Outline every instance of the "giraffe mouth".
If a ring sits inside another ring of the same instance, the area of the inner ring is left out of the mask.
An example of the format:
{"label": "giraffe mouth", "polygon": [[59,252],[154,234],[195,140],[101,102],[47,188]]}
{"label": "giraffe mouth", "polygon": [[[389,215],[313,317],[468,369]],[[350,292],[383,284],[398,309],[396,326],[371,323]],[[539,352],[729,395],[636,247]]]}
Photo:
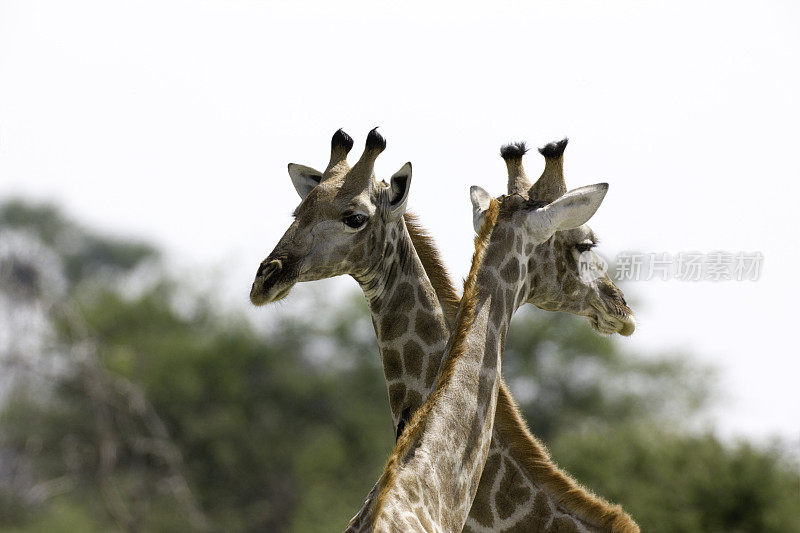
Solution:
{"label": "giraffe mouth", "polygon": [[633,312],[628,306],[621,291],[609,280],[601,282],[598,288],[597,298],[590,300],[591,310],[588,317],[593,328],[603,334],[612,334],[617,333],[623,336],[629,336],[633,334],[636,328],[636,322]]}
{"label": "giraffe mouth", "polygon": [[286,268],[287,258],[268,258],[261,263],[250,291],[250,300],[254,305],[259,306],[278,301],[284,298],[288,295],[295,283],[294,277],[290,268]]}
{"label": "giraffe mouth", "polygon": [[636,322],[633,313],[622,313],[610,315],[599,313],[598,314],[589,316],[588,318],[593,329],[602,334],[610,335],[617,333],[623,336],[629,336],[633,334],[636,328]]}

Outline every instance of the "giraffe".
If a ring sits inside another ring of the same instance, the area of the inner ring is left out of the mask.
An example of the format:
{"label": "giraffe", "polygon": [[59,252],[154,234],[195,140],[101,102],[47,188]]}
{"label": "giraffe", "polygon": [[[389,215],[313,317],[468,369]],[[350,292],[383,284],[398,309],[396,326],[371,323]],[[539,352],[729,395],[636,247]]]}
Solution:
{"label": "giraffe", "polygon": [[[348,531],[460,531],[465,524],[488,456],[495,407],[499,391],[502,347],[512,315],[522,304],[536,301],[542,291],[538,271],[530,268],[540,251],[540,245],[549,241],[556,232],[578,229],[594,214],[609,188],[605,183],[580,188],[560,196],[550,203],[535,201],[516,194],[496,200],[476,186],[470,191],[479,230],[471,269],[466,281],[454,331],[450,339],[437,386],[426,403],[412,418],[407,429],[399,439],[379,481],[359,514],[353,520]],[[544,497],[536,497],[525,521],[514,520],[514,529],[521,531],[586,531],[595,528],[575,516],[554,514],[547,506]],[[562,291],[558,296],[561,308],[576,312],[589,305],[580,291]],[[501,152],[510,170],[520,168],[525,145],[508,145]],[[616,518],[606,527],[634,531],[639,530],[628,517],[617,522]]]}
{"label": "giraffe", "polygon": [[[570,524],[580,531],[639,531],[638,526],[617,506],[610,506],[578,486],[566,475],[554,468],[545,447],[529,433],[526,425],[522,422],[509,430],[516,435],[509,440],[527,445],[527,461],[521,462],[529,477],[518,484],[507,483],[516,473],[504,465],[507,460],[501,450],[491,449],[475,502],[489,501],[492,507],[484,513],[471,512],[464,531],[495,531],[508,529],[530,531],[571,531]],[[573,229],[555,232],[549,239],[530,249],[530,243],[522,250],[528,258],[526,267],[531,284],[526,301],[544,310],[565,311],[584,316],[595,330],[603,334],[618,333],[627,337],[635,331],[635,319],[622,294],[605,272],[594,272],[587,279],[581,274],[579,259],[597,245],[597,238],[589,226],[583,225]],[[532,185],[527,177],[521,160],[527,150],[524,143],[508,144],[500,150],[508,171],[507,195],[498,199],[504,203],[522,200],[531,205],[547,205],[563,196],[567,190],[563,172],[563,154],[568,142],[566,138],[538,149],[545,159],[545,168],[538,180]],[[528,514],[505,506],[495,498],[484,498],[480,491],[491,486],[500,487],[533,493],[533,512]],[[491,196],[479,186],[470,189],[475,231],[479,233],[483,218],[492,200]],[[502,405],[500,400],[494,432],[502,434],[509,428],[503,428]],[[532,465],[546,465],[543,470],[531,469]],[[520,243],[516,242],[516,253],[520,253]],[[509,408],[518,416],[515,405]],[[487,515],[495,520],[482,521]],[[498,522],[505,526],[498,530]],[[533,480],[533,486],[526,483]]]}
{"label": "giraffe", "polygon": [[[295,219],[273,251],[260,265],[250,295],[253,304],[260,305],[285,298],[295,283],[348,274],[358,281],[368,302],[383,363],[394,426],[398,435],[402,432],[404,421],[423,404],[435,382],[452,323],[442,311],[443,307],[456,308],[459,300],[443,267],[439,266],[429,278],[421,258],[432,264],[441,265],[437,251],[428,237],[405,210],[411,177],[411,164],[407,163],[391,177],[390,184],[375,182],[372,171],[375,158],[385,149],[385,141],[375,129],[368,135],[365,150],[360,160],[351,169],[346,158],[353,145],[353,139],[340,129],[332,136],[330,161],[325,171],[320,172],[304,165],[290,164],[288,170],[293,183],[302,201],[294,213]],[[443,289],[434,291],[433,282]]]}
{"label": "giraffe", "polygon": [[[297,218],[271,254],[260,266],[250,296],[256,306],[285,297],[296,282],[349,273],[358,281],[367,296],[384,365],[392,415],[398,436],[411,415],[422,405],[435,383],[459,300],[429,238],[407,213],[402,218],[390,206],[404,201],[411,175],[411,165],[406,165],[391,179],[391,185],[372,181],[372,163],[362,164],[365,157],[373,160],[386,144],[377,133],[371,131],[363,157],[352,170],[345,159],[354,142],[341,130],[332,136],[330,161],[324,173],[302,165],[288,165],[291,178],[303,201],[295,213]],[[504,384],[501,381],[490,459],[471,510],[467,529],[478,531],[504,531],[514,526],[514,517],[524,520],[537,506],[565,516],[571,514],[597,530],[633,530],[632,522],[619,507],[609,505],[578,486],[551,463],[544,447],[530,434]],[[315,234],[323,250],[310,250],[314,246],[305,236]]]}

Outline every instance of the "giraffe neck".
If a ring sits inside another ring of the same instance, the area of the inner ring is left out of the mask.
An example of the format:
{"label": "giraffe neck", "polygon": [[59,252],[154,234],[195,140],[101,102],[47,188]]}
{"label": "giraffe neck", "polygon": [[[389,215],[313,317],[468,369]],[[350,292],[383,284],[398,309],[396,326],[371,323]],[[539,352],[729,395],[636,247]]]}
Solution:
{"label": "giraffe neck", "polygon": [[[433,524],[447,531],[460,531],[466,521],[477,490],[490,445],[499,385],[500,355],[510,319],[516,307],[517,295],[508,296],[514,285],[498,283],[497,274],[503,266],[506,244],[490,242],[489,236],[499,207],[495,204],[492,218],[487,214],[487,221],[476,241],[476,251],[471,270],[466,282],[455,330],[448,345],[447,353],[436,388],[429,400],[412,420],[409,427],[399,441],[382,477],[376,501],[373,526],[378,530],[408,527],[426,528]],[[409,503],[427,498],[435,500],[418,506]]]}
{"label": "giraffe neck", "polygon": [[382,256],[370,272],[356,277],[368,301],[384,369],[394,426],[399,437],[405,423],[427,399],[435,384],[450,331],[438,297],[428,277],[407,229],[405,222],[401,220],[387,227]]}

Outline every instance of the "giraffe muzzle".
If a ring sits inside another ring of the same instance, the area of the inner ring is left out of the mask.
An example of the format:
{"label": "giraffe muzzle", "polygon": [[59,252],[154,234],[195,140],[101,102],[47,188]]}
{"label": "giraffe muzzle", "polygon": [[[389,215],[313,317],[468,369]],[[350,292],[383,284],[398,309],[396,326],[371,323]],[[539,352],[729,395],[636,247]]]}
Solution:
{"label": "giraffe muzzle", "polygon": [[623,336],[629,336],[633,334],[636,328],[636,322],[632,313],[623,319],[623,325],[621,329],[620,329],[618,333]]}
{"label": "giraffe muzzle", "polygon": [[255,305],[262,305],[279,300],[285,297],[289,292],[294,283],[290,282],[287,278],[292,277],[285,266],[286,258],[268,258],[260,264],[253,284],[251,289],[250,298],[251,302]]}
{"label": "giraffe muzzle", "polygon": [[598,299],[592,303],[596,314],[593,325],[596,330],[605,334],[617,333],[623,336],[629,336],[633,334],[636,328],[636,321],[633,312],[627,304],[621,291],[608,279],[600,279]]}

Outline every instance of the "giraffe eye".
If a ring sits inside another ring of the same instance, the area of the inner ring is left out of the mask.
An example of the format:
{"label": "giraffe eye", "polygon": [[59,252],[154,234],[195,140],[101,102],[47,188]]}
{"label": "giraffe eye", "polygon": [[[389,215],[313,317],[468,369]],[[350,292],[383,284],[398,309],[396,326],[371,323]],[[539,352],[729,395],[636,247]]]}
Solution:
{"label": "giraffe eye", "polygon": [[346,216],[343,220],[346,225],[352,228],[358,228],[364,225],[367,219],[367,216],[363,214],[355,214]]}
{"label": "giraffe eye", "polygon": [[596,244],[592,242],[580,242],[582,243],[577,243],[575,246],[576,250],[580,253],[586,252],[590,250],[596,246]]}

